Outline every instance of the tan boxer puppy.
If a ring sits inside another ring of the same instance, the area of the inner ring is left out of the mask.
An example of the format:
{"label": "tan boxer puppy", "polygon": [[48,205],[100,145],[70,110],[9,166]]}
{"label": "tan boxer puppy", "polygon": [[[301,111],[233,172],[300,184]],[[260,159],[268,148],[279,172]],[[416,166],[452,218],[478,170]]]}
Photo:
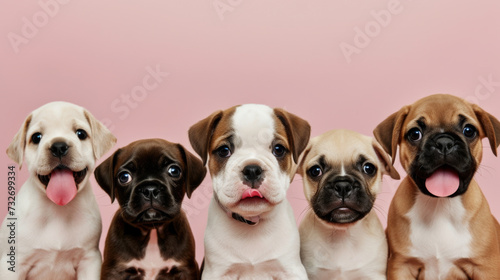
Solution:
{"label": "tan boxer puppy", "polygon": [[393,166],[390,158],[380,145],[372,138],[349,130],[332,130],[312,139],[306,150],[299,166],[298,172],[303,178],[304,192],[311,208],[307,212],[299,228],[301,243],[301,258],[310,279],[374,279],[385,280],[388,248],[384,230],[373,208],[375,199],[381,188],[383,174],[387,174],[396,179],[401,178]]}
{"label": "tan boxer puppy", "polygon": [[451,95],[440,94],[429,96],[403,108],[390,116],[375,128],[374,135],[394,160],[398,144],[400,148],[400,161],[408,174],[399,187],[392,201],[389,211],[387,233],[390,252],[388,264],[388,279],[404,280],[409,279],[500,279],[500,226],[491,213],[488,204],[477,183],[473,178],[482,159],[482,138],[488,137],[492,152],[496,155],[500,137],[500,122],[478,106]]}

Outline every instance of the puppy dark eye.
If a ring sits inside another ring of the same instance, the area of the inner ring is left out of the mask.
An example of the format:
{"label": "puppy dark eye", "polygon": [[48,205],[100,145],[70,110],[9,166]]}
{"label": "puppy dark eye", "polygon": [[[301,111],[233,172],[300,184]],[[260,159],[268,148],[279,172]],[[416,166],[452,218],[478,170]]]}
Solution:
{"label": "puppy dark eye", "polygon": [[231,156],[231,151],[229,147],[225,145],[220,147],[216,150],[217,155],[222,158],[226,158]]}
{"label": "puppy dark eye", "polygon": [[323,172],[320,166],[316,165],[312,167],[307,171],[308,175],[314,178],[319,177],[323,174]]}
{"label": "puppy dark eye", "polygon": [[35,144],[39,144],[42,138],[42,134],[38,132],[34,133],[31,137],[31,141]]}
{"label": "puppy dark eye", "polygon": [[373,164],[369,163],[365,163],[362,168],[363,168],[363,172],[369,175],[374,175],[376,171],[376,167]]}
{"label": "puppy dark eye", "polygon": [[422,131],[418,128],[413,128],[408,132],[408,136],[409,140],[410,140],[414,142],[421,140],[423,135]]}
{"label": "puppy dark eye", "polygon": [[118,176],[118,180],[120,184],[125,185],[131,182],[132,178],[131,174],[129,172],[123,171],[125,172],[121,172]]}
{"label": "puppy dark eye", "polygon": [[464,127],[463,132],[464,136],[466,136],[468,138],[474,138],[477,134],[477,129],[472,125],[468,124]]}
{"label": "puppy dark eye", "polygon": [[175,178],[179,178],[181,174],[181,169],[177,166],[173,165],[168,168],[168,173],[171,177]]}
{"label": "puppy dark eye", "polygon": [[87,138],[88,136],[86,132],[87,131],[81,130],[83,129],[78,129],[76,132],[76,134],[80,140],[83,140]]}
{"label": "puppy dark eye", "polygon": [[286,149],[283,145],[279,144],[278,144],[273,147],[273,155],[278,158],[282,158],[284,156],[286,152]]}

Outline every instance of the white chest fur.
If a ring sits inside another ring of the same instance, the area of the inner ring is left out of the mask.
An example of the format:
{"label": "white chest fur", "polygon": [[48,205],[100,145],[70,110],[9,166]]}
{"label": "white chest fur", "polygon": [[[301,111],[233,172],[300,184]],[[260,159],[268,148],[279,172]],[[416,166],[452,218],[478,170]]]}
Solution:
{"label": "white chest fur", "polygon": [[454,266],[453,262],[457,259],[471,257],[471,252],[470,245],[472,238],[467,226],[466,219],[466,211],[462,202],[461,197],[447,198],[434,198],[419,193],[417,197],[414,205],[407,215],[410,220],[410,238],[412,246],[410,253],[411,255],[420,259],[425,264],[425,279],[445,279],[450,269]]}
{"label": "white chest fur", "polygon": [[300,226],[301,244],[301,257],[304,265],[308,271],[309,279],[355,280],[360,279],[386,279],[387,244],[383,228],[373,210],[365,218],[348,228],[341,229],[325,224],[317,218],[312,210],[309,210]]}
{"label": "white chest fur", "polygon": [[127,267],[135,268],[143,274],[145,280],[150,280],[156,279],[157,275],[163,270],[165,270],[168,272],[173,268],[182,264],[177,261],[172,259],[164,260],[160,253],[160,249],[158,243],[157,230],[152,230],[150,234],[150,238],[146,249],[146,253],[144,258],[139,260],[135,259],[126,264]]}
{"label": "white chest fur", "polygon": [[288,201],[284,201],[273,208],[273,217],[266,221],[261,221],[257,226],[251,226],[238,222],[234,223],[213,199],[210,204],[207,228],[205,232],[205,266],[203,272],[202,279],[274,279],[301,280],[307,279],[306,271],[300,261],[300,241],[298,232],[296,228],[292,210]]}

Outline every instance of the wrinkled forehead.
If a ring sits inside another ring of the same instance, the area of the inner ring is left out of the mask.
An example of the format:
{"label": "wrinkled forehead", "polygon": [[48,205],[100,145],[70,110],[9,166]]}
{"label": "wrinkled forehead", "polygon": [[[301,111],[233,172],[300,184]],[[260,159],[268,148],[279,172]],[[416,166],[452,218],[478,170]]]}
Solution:
{"label": "wrinkled forehead", "polygon": [[371,138],[363,136],[355,137],[351,135],[343,133],[334,133],[321,137],[323,136],[316,137],[311,140],[311,149],[306,160],[308,163],[306,167],[310,167],[315,164],[320,163],[320,160],[329,165],[332,166],[350,165],[359,161],[361,157],[365,158],[366,160],[375,161],[377,160],[377,156],[372,146]]}
{"label": "wrinkled forehead", "polygon": [[121,149],[117,163],[122,164],[128,161],[133,161],[141,163],[144,165],[156,165],[164,163],[167,164],[173,162],[177,163],[182,162],[182,156],[178,147],[177,144],[157,139],[153,140],[140,140],[132,143]]}
{"label": "wrinkled forehead", "polygon": [[82,108],[77,106],[63,105],[58,105],[54,104],[50,106],[45,106],[33,111],[31,120],[28,131],[28,134],[36,132],[53,130],[55,131],[72,129],[74,132],[78,129],[85,129],[89,133],[90,126],[86,117],[85,116]]}
{"label": "wrinkled forehead", "polygon": [[406,127],[412,127],[418,125],[418,122],[424,122],[427,126],[445,127],[451,124],[455,124],[461,121],[466,120],[475,124],[477,124],[477,120],[474,112],[471,106],[458,98],[449,97],[447,98],[425,98],[414,104],[409,111],[408,116],[405,122]]}

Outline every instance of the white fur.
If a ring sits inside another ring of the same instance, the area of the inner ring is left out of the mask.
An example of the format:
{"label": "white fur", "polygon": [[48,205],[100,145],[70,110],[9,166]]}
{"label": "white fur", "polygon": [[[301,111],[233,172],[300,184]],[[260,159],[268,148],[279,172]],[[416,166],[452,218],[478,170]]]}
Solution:
{"label": "white fur", "polygon": [[345,176],[346,175],[345,166],[344,168],[344,164],[342,161],[341,168],[340,176]]}
{"label": "white fur", "polygon": [[216,175],[212,177],[214,192],[216,192],[220,202],[232,212],[236,212],[244,216],[253,216],[261,212],[269,211],[270,208],[263,206],[261,208],[249,207],[239,208],[235,204],[239,202],[244,191],[249,188],[241,179],[241,173],[244,167],[250,164],[255,164],[261,166],[265,173],[265,178],[259,190],[266,199],[273,204],[277,204],[285,199],[290,179],[289,174],[281,171],[277,160],[271,151],[272,142],[275,136],[274,121],[272,117],[273,112],[271,108],[263,105],[252,105],[238,107],[232,118],[232,124],[234,131],[234,152],[228,159],[224,169]]}
{"label": "white fur", "polygon": [[416,198],[415,203],[411,209],[406,215],[410,222],[410,239],[412,246],[410,254],[424,262],[425,268],[425,279],[445,279],[455,260],[462,258],[468,258],[472,257],[472,252],[470,247],[472,239],[471,233],[463,225],[467,212],[463,205],[461,197],[447,198],[435,198],[427,196],[419,192]]}
{"label": "white fur", "polygon": [[373,210],[364,218],[353,225],[348,227],[336,227],[321,220],[316,216],[312,210],[309,210],[299,228],[301,240],[301,258],[311,280],[319,280],[323,279],[342,280],[386,279],[386,264],[388,248],[383,228],[381,224]]}
{"label": "white fur", "polygon": [[[25,137],[27,142],[24,153],[30,176],[20,189],[16,197],[17,232],[16,237],[16,273],[7,270],[7,260],[6,255],[9,248],[5,242],[0,243],[0,279],[99,279],[101,263],[101,255],[98,246],[101,230],[101,218],[95,198],[89,180],[95,164],[94,147],[91,140],[80,141],[75,133],[76,127],[83,129],[92,137],[99,137],[91,134],[92,129],[85,116],[83,108],[69,103],[61,102],[54,102],[43,106],[32,112],[32,118],[25,136],[22,134],[23,128],[21,128],[18,140]],[[57,205],[47,198],[44,185],[38,179],[38,174],[47,175],[55,166],[50,165],[50,144],[61,140],[69,143],[71,151],[67,154],[72,156],[66,163],[69,168],[76,170],[88,169],[85,179],[78,186],[78,193],[74,199],[64,206]],[[37,145],[28,142],[33,132],[39,132],[43,134],[42,141]],[[0,240],[7,240],[8,232],[6,225],[9,221],[5,218],[0,233]],[[102,135],[104,139],[113,143],[116,139],[105,129],[106,135]],[[11,145],[16,144],[16,138]]]}
{"label": "white fur", "polygon": [[173,259],[164,260],[160,253],[159,244],[158,246],[157,230],[151,230],[150,237],[148,244],[146,248],[146,253],[144,258],[139,260],[135,259],[124,265],[127,267],[132,267],[138,269],[143,269],[145,272],[144,276],[144,280],[152,280],[156,279],[157,275],[161,270],[166,269],[169,271],[174,267],[178,267],[183,265],[177,261]]}
{"label": "white fur", "polygon": [[[228,160],[224,169],[212,177],[214,191],[220,202],[226,209],[222,209],[216,201],[212,199],[209,210],[207,227],[205,233],[205,265],[201,279],[307,279],[306,273],[299,256],[300,242],[297,228],[292,209],[286,198],[286,192],[290,183],[291,174],[281,170],[278,162],[271,150],[276,135],[273,109],[266,106],[253,104],[238,107],[232,118],[232,128],[234,132],[234,152]],[[252,203],[243,205],[237,204],[240,200],[243,192],[250,187],[243,184],[241,176],[242,169],[249,164],[257,164],[264,170],[265,178],[258,190],[270,203]],[[259,223],[253,227],[228,217],[226,210],[245,216],[260,216]],[[227,275],[228,270],[240,266],[244,266],[235,274]],[[272,266],[265,263],[274,262]],[[281,135],[285,140],[287,135]]]}

